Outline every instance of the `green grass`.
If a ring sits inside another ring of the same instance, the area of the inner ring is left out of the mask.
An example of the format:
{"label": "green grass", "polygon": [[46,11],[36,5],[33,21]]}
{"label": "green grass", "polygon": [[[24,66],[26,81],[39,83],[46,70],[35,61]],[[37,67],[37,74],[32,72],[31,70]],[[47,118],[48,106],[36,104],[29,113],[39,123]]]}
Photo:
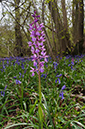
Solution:
{"label": "green grass", "polygon": [[[85,127],[85,55],[81,56],[76,56],[73,61],[73,58],[69,56],[67,57],[63,57],[58,64],[55,60],[55,62],[53,62],[50,57],[48,61],[45,65],[45,69],[43,74],[41,74],[42,99],[43,119],[43,129],[84,129]],[[29,59],[17,58],[7,58],[5,59],[0,61],[0,91],[2,94],[0,93],[0,129],[38,129],[39,127],[38,112],[38,103],[39,99],[38,90],[38,77],[36,73],[34,77],[31,76],[30,70],[30,66],[32,66],[33,65],[31,60]],[[66,86],[65,90],[63,90],[64,95],[64,99],[62,100],[59,96],[61,89],[63,85],[67,85]],[[22,83],[16,84],[16,80],[18,80]],[[7,86],[8,87],[4,90],[5,86]],[[3,94],[5,90],[5,94],[3,96]],[[61,74],[60,78],[58,76]]]}

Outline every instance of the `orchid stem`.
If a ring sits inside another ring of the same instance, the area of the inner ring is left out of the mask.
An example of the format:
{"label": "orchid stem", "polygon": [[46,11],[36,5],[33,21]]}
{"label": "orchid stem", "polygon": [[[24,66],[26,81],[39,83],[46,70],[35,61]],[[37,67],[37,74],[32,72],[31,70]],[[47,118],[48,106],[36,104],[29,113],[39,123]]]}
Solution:
{"label": "orchid stem", "polygon": [[41,80],[40,75],[40,70],[39,73],[39,101],[41,105],[41,81],[40,78]]}

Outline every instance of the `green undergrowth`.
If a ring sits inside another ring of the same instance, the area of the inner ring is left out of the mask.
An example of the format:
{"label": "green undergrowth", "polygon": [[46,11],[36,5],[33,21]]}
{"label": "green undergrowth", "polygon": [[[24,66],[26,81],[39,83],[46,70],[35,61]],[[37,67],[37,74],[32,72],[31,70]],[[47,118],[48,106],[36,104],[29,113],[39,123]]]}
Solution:
{"label": "green undergrowth", "polygon": [[[43,111],[43,129],[84,129],[85,127],[85,55],[73,57],[70,56],[64,57],[57,62],[57,61],[54,62],[50,57],[45,65],[45,68],[44,73],[41,73],[41,77],[42,97],[42,106],[41,104]],[[32,78],[30,71],[30,65],[32,68],[32,63],[31,59],[27,58],[6,58],[0,60],[0,129],[39,129],[38,110],[38,103],[39,99],[38,90],[38,75],[36,74]],[[62,90],[61,89],[65,84],[66,88],[63,91],[64,99],[60,98],[59,96]]]}

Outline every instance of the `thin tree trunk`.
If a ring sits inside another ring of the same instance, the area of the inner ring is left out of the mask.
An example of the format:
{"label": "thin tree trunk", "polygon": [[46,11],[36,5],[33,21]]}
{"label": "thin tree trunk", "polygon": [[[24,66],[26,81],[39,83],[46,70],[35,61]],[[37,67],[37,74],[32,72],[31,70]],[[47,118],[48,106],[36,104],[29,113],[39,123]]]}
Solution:
{"label": "thin tree trunk", "polygon": [[78,35],[80,40],[84,39],[83,38],[84,32],[84,7],[83,0],[80,0],[79,3],[79,11],[78,24]]}
{"label": "thin tree trunk", "polygon": [[64,27],[67,31],[68,29],[68,25],[67,18],[67,14],[65,4],[65,0],[61,0],[62,9],[63,15],[63,19]]}
{"label": "thin tree trunk", "polygon": [[[55,35],[53,23],[52,12],[52,5],[51,6],[51,21],[52,33],[52,40],[53,48],[52,48],[55,55],[58,56],[58,49],[57,38],[57,34],[56,37],[56,42],[55,39],[54,33]],[[50,3],[52,4],[52,2]]]}
{"label": "thin tree trunk", "polygon": [[83,49],[84,35],[84,5],[83,0],[77,0],[79,1],[75,0],[72,2],[74,2],[73,5],[73,16],[72,14],[73,22],[73,36],[74,38],[73,39],[75,46],[72,53],[74,54],[78,54],[82,53]]}
{"label": "thin tree trunk", "polygon": [[[66,47],[67,49],[70,45],[69,46],[70,42],[69,38],[70,38],[69,34],[67,34],[67,27],[65,31],[64,26],[62,20],[60,16],[58,7],[57,3],[58,2],[54,0],[52,3],[50,0],[49,5],[49,9],[51,13],[53,20],[55,24],[55,28],[58,40],[58,42],[60,49],[60,53],[61,57],[63,53],[64,52],[66,51]],[[64,23],[66,24],[68,23],[65,23],[65,20]],[[65,9],[65,4],[64,7]],[[65,17],[66,19],[66,16]]]}
{"label": "thin tree trunk", "polygon": [[63,15],[63,21],[65,34],[65,40],[66,46],[70,52],[71,49],[71,45],[70,36],[68,29],[68,27],[67,14],[66,8],[65,4],[66,6],[65,0],[61,0],[62,9]]}
{"label": "thin tree trunk", "polygon": [[19,6],[20,0],[15,0],[15,20],[16,18],[15,25],[15,39],[16,43],[15,48],[15,55],[18,56],[23,56],[22,48],[23,46],[22,41],[22,37],[20,27],[19,23],[20,25],[20,11],[18,7]]}

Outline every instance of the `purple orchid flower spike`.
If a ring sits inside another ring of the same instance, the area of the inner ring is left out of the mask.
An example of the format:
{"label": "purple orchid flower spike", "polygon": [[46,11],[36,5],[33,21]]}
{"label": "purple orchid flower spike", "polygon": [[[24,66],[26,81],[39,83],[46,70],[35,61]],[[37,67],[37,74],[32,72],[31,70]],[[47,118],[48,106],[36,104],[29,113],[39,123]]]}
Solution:
{"label": "purple orchid flower spike", "polygon": [[[47,58],[48,56],[46,54],[45,50],[46,50],[44,45],[43,44],[44,40],[45,42],[45,35],[43,30],[41,29],[44,27],[43,23],[39,24],[38,23],[38,18],[41,16],[36,16],[36,11],[33,12],[35,13],[31,16],[34,18],[34,21],[29,25],[30,29],[29,27],[30,32],[31,36],[30,34],[32,41],[31,42],[29,41],[28,43],[31,48],[32,56],[31,55],[32,59],[32,60],[34,63],[33,62],[34,67],[31,67],[30,73],[31,72],[32,72],[32,76],[34,76],[36,71],[38,74],[40,70],[41,73],[45,72],[44,71],[44,63],[47,62]],[[44,61],[41,61],[41,59],[44,59]]]}
{"label": "purple orchid flower spike", "polygon": [[30,32],[31,35],[30,35],[32,42],[28,42],[28,43],[31,48],[32,56],[31,56],[33,63],[33,68],[32,66],[30,72],[32,72],[32,76],[34,76],[36,71],[37,75],[38,73],[39,85],[39,103],[38,107],[39,111],[39,122],[40,120],[39,124],[40,122],[39,128],[43,128],[43,123],[42,121],[43,117],[42,119],[43,114],[42,113],[42,109],[41,105],[42,101],[41,84],[41,81],[40,76],[41,78],[40,74],[44,72],[44,63],[47,62],[47,58],[48,56],[46,54],[45,50],[46,50],[44,45],[43,44],[45,41],[45,35],[43,30],[41,29],[44,27],[43,23],[39,24],[38,23],[39,19],[37,19],[41,16],[36,16],[36,11],[34,11],[34,14],[32,15],[34,19],[35,20],[31,23],[33,24],[30,24],[29,28]]}

